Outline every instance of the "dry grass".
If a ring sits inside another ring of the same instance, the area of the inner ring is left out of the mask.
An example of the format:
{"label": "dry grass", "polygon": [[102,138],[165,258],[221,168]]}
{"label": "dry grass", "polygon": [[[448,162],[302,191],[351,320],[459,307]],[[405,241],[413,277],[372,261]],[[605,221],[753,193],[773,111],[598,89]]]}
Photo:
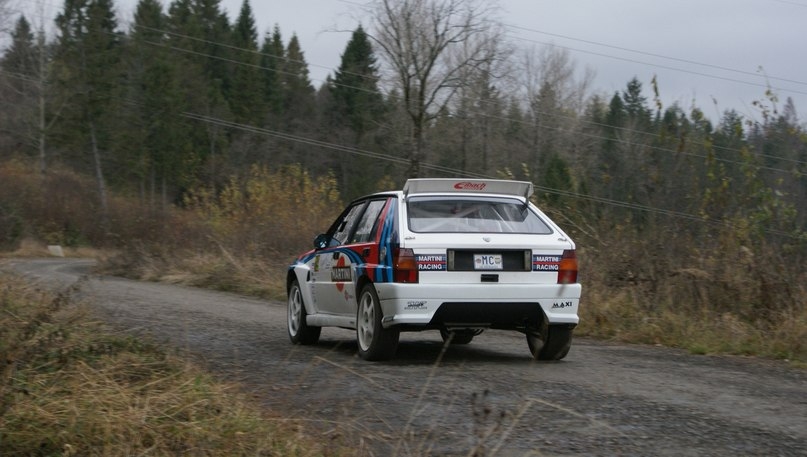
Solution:
{"label": "dry grass", "polygon": [[664,269],[653,273],[647,257],[634,257],[629,268],[594,260],[584,271],[593,272],[584,283],[584,292],[580,310],[581,323],[576,334],[634,343],[655,344],[686,349],[694,353],[751,355],[789,360],[802,365],[807,361],[807,293],[804,284],[803,271],[797,268],[788,272],[777,272],[771,267],[777,265],[776,258],[757,262],[744,262],[736,256],[748,254],[744,249],[717,251],[704,261],[695,256],[687,263],[699,266],[679,269]]}
{"label": "dry grass", "polygon": [[4,361],[0,387],[0,456],[52,455],[110,455],[339,455],[339,451],[327,451],[303,436],[302,427],[285,422],[281,425],[237,390],[237,386],[218,382],[195,367],[155,346],[136,339],[109,335],[72,301],[70,289],[54,296],[29,287],[18,279],[0,275],[0,354]]}
{"label": "dry grass", "polygon": [[237,258],[220,245],[217,252],[193,251],[176,249],[168,250],[157,249],[153,246],[137,246],[111,257],[105,259],[99,263],[99,271],[106,274],[122,276],[134,279],[184,285],[238,293],[264,298],[285,300],[285,273],[292,256],[278,254],[271,257],[277,261],[271,262],[247,258]]}
{"label": "dry grass", "polygon": [[[0,252],[0,258],[29,258],[52,257],[54,254],[50,252],[47,244],[31,237],[26,237],[19,242],[19,244],[15,250],[6,252]],[[104,259],[117,254],[116,251],[107,249],[103,250],[85,246],[76,246],[72,247],[59,245],[64,257],[69,258],[89,258]]]}
{"label": "dry grass", "polygon": [[[314,235],[325,228],[343,207],[333,177],[313,177],[298,166],[274,170],[254,168],[242,180],[234,179],[220,190],[196,189],[187,196],[184,207],[155,210],[134,199],[117,196],[111,199],[111,219],[116,233],[97,233],[97,212],[91,209],[92,195],[90,180],[67,171],[57,171],[44,181],[35,171],[14,163],[0,164],[0,246],[15,250],[7,256],[23,257],[48,255],[46,244],[61,243],[67,256],[91,256],[99,259],[104,273],[139,279],[210,288],[281,300],[285,298],[284,277],[292,256],[310,248]],[[615,224],[607,218],[580,224],[567,217],[563,220],[577,232],[583,289],[579,335],[687,348],[693,352],[749,354],[807,362],[807,235],[786,240],[763,237],[742,224],[715,229],[711,227],[653,223],[637,228],[630,223]],[[104,246],[118,251],[94,251],[81,245]],[[45,195],[71,196],[54,202]],[[588,220],[584,214],[577,214],[575,221]]]}

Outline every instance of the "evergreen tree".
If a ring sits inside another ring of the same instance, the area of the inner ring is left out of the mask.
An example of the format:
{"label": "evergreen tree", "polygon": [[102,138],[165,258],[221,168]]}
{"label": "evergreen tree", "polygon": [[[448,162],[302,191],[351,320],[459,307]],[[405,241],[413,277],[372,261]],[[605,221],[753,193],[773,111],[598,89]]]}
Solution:
{"label": "evergreen tree", "polygon": [[357,145],[383,112],[383,98],[378,89],[378,69],[373,49],[363,28],[359,26],[353,33],[342,56],[340,65],[333,79],[329,81],[327,88],[331,94],[330,118],[337,124],[346,124],[355,133]]}
{"label": "evergreen tree", "polygon": [[194,135],[182,113],[187,106],[183,89],[190,82],[181,80],[180,68],[165,44],[169,40],[164,31],[167,26],[167,19],[158,0],[140,0],[136,9],[133,28],[127,48],[127,67],[128,99],[135,101],[127,109],[130,127],[121,132],[120,150],[128,150],[133,170],[140,183],[141,194],[153,207],[159,199],[163,207],[175,197],[175,192],[191,183],[195,173],[192,141]]}
{"label": "evergreen tree", "polygon": [[244,0],[237,20],[233,29],[233,44],[235,48],[234,59],[237,63],[234,66],[232,80],[228,98],[234,117],[236,121],[258,126],[262,124],[265,114],[263,88],[260,65],[260,56],[258,52],[257,34],[254,18],[248,0]]}
{"label": "evergreen tree", "polygon": [[[174,54],[175,63],[179,65],[177,79],[180,84],[185,116],[192,131],[188,135],[194,156],[186,158],[188,168],[194,171],[193,176],[185,177],[187,181],[202,177],[212,184],[223,178],[226,171],[226,156],[229,151],[228,133],[221,123],[231,121],[232,115],[225,94],[230,82],[232,65],[231,32],[227,18],[220,8],[218,0],[175,0],[169,9],[168,22],[171,33],[169,44],[173,47],[181,49],[180,54]],[[203,172],[200,176],[196,171]]]}
{"label": "evergreen tree", "polygon": [[[323,87],[326,99],[324,103],[325,123],[333,141],[362,148],[373,149],[378,145],[372,132],[376,132],[384,114],[384,100],[378,88],[379,75],[375,55],[365,31],[360,25],[353,33],[341,57],[340,65],[333,78],[329,77]],[[333,162],[344,195],[350,198],[373,191],[379,175],[383,175],[386,164],[368,163],[355,156],[339,153]],[[355,173],[359,168],[363,173]]]}
{"label": "evergreen tree", "polygon": [[38,54],[34,36],[29,23],[24,16],[20,16],[11,35],[11,44],[0,61],[0,102],[4,107],[0,112],[0,150],[4,153],[18,149],[27,154],[32,152],[37,113],[38,67]]}
{"label": "evergreen tree", "polygon": [[119,64],[121,48],[121,37],[118,31],[111,0],[66,0],[63,11],[55,18],[59,33],[57,46],[56,63],[59,69],[58,77],[65,108],[61,124],[62,142],[82,156],[88,147],[98,187],[102,221],[106,224],[108,212],[105,168],[110,144],[110,133],[114,128],[117,110],[113,97],[119,82]]}
{"label": "evergreen tree", "polygon": [[642,83],[635,77],[628,82],[626,90],[622,94],[622,99],[624,103],[624,110],[628,118],[632,123],[634,128],[644,129],[650,126],[651,113],[647,105],[647,98],[642,93]]}
{"label": "evergreen tree", "polygon": [[[547,160],[542,172],[542,177],[543,185],[550,189],[564,192],[569,192],[573,191],[573,186],[569,168],[563,159],[557,154],[552,153]],[[557,193],[548,192],[543,194],[543,199],[552,205],[557,206],[563,201],[568,200]]]}
{"label": "evergreen tree", "polygon": [[282,86],[284,91],[283,98],[283,111],[291,121],[311,121],[314,112],[315,92],[310,80],[308,67],[297,36],[293,34],[286,49],[285,58],[281,75]]}
{"label": "evergreen tree", "polygon": [[269,111],[276,116],[280,116],[283,111],[283,85],[281,79],[285,57],[285,51],[279,26],[275,25],[272,34],[267,33],[261,48],[261,65],[263,73],[263,92],[264,100]]}
{"label": "evergreen tree", "polygon": [[14,80],[23,81],[33,76],[36,66],[36,47],[35,38],[29,22],[23,14],[16,23],[14,30],[11,35],[11,43],[0,61],[0,67],[8,74],[15,77]]}
{"label": "evergreen tree", "polygon": [[196,38],[193,42],[193,50],[200,55],[205,73],[213,85],[217,86],[223,94],[227,94],[230,88],[231,81],[232,51],[230,47],[232,34],[228,18],[220,6],[220,0],[192,0],[191,7],[192,14],[190,18],[191,26],[189,30],[191,37]]}

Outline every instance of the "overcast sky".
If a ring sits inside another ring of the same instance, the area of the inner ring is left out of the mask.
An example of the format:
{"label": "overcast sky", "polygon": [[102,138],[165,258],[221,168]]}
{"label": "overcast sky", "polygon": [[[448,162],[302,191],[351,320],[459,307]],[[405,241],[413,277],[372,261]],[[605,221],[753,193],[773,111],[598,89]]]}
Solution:
{"label": "overcast sky", "polygon": [[[521,49],[550,44],[568,49],[579,70],[589,67],[596,73],[593,89],[609,96],[624,89],[628,81],[636,75],[642,83],[648,98],[652,97],[650,81],[656,74],[664,105],[677,102],[688,111],[693,101],[713,120],[726,109],[733,108],[748,117],[760,117],[751,102],[764,98],[767,85],[775,89],[782,105],[788,96],[794,99],[802,124],[807,117],[807,0],[499,0],[501,21],[506,25],[509,38]],[[361,0],[250,0],[261,40],[266,31],[278,23],[285,42],[296,32],[308,63],[312,80],[317,87],[338,65],[348,39],[361,17]],[[116,0],[122,27],[131,20],[136,0]],[[222,0],[221,4],[233,22],[236,18],[243,0]],[[59,0],[49,0],[56,5],[62,5]]]}

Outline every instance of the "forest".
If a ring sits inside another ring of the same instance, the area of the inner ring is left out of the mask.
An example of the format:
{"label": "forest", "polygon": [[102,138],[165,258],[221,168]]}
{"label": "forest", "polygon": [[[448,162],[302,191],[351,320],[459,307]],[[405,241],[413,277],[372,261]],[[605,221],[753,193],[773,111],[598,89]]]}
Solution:
{"label": "forest", "polygon": [[584,289],[580,331],[582,335],[685,347],[696,352],[748,353],[807,361],[807,129],[792,100],[770,90],[760,93],[753,120],[730,108],[712,120],[697,106],[663,105],[661,84],[632,79],[614,94],[593,90],[593,75],[579,69],[567,50],[550,46],[526,49],[510,41],[489,14],[490,3],[472,0],[375,0],[367,4],[367,22],[353,30],[339,65],[318,88],[314,86],[300,41],[277,24],[261,38],[248,0],[231,21],[218,0],[139,0],[131,24],[116,18],[114,0],[64,0],[50,34],[25,16],[0,7],[11,27],[0,65],[0,249],[13,252],[27,239],[67,246],[85,245],[108,249],[107,270],[151,280],[184,275],[191,283],[282,298],[282,274],[294,253],[305,250],[349,200],[374,191],[400,188],[407,177],[482,177],[528,180],[536,185],[535,201],[577,241]]}

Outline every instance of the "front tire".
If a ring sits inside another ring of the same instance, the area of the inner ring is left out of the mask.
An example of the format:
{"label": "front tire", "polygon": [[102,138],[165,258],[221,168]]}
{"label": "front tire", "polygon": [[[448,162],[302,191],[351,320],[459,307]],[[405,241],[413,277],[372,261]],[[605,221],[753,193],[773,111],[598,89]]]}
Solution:
{"label": "front tire", "polygon": [[572,339],[573,327],[566,325],[549,325],[545,324],[539,329],[527,330],[526,335],[529,348],[531,353],[536,360],[547,361],[555,361],[563,359],[568,353],[571,347]]}
{"label": "front tire", "polygon": [[372,361],[388,360],[395,354],[399,340],[400,333],[398,329],[392,328],[385,329],[382,325],[383,314],[377,294],[372,284],[367,284],[363,288],[359,297],[358,304],[356,327],[357,334],[358,352],[360,357],[365,360]]}
{"label": "front tire", "polygon": [[312,345],[318,342],[321,332],[321,327],[309,326],[306,321],[307,315],[301,289],[297,280],[294,280],[289,290],[288,299],[287,324],[288,333],[290,340],[293,344]]}

